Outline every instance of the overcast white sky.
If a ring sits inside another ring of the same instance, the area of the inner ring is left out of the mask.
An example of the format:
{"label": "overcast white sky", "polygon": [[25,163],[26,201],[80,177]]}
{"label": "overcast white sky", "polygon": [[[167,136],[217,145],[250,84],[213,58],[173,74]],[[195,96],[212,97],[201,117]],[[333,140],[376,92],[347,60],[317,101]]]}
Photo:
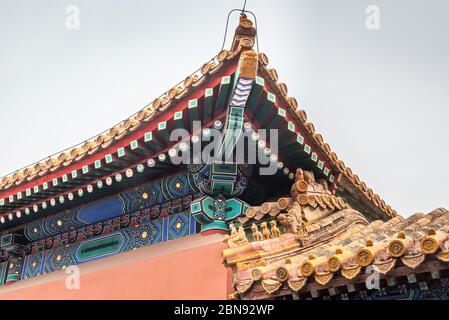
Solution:
{"label": "overcast white sky", "polygon": [[[295,96],[317,129],[342,160],[387,202],[405,216],[415,212],[427,212],[439,206],[449,207],[449,150],[448,146],[449,92],[449,4],[444,0],[415,1],[409,0],[300,0],[248,0],[247,8],[257,14],[260,48],[270,59],[270,65],[276,68],[282,81],[288,85],[290,95]],[[180,81],[218,52],[221,47],[227,13],[230,9],[242,6],[243,0],[212,1],[208,0],[173,1],[123,0],[0,0],[0,177],[97,134],[132,114]],[[368,30],[365,25],[366,15],[365,10],[368,5],[377,5],[380,10],[380,30]],[[80,10],[80,30],[66,29],[66,6],[76,4]],[[231,21],[230,39],[237,22],[237,14]]]}

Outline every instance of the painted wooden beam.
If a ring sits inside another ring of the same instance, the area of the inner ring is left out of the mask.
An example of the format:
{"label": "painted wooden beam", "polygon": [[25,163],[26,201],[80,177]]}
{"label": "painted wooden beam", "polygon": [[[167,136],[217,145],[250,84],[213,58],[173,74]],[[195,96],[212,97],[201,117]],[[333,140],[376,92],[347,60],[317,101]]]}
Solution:
{"label": "painted wooden beam", "polygon": [[387,286],[392,287],[396,286],[397,284],[396,278],[394,277],[387,277],[386,280]]}
{"label": "painted wooden beam", "polygon": [[416,274],[412,273],[411,274],[407,274],[407,279],[408,283],[412,284],[417,282],[417,279]]}
{"label": "painted wooden beam", "polygon": [[280,139],[289,141],[290,140],[296,141],[297,137],[296,127],[294,123],[291,121],[286,121],[288,120],[284,117],[279,129],[280,129],[278,134]]}
{"label": "painted wooden beam", "polygon": [[129,166],[130,164],[139,160],[139,156],[136,155],[136,154],[129,152],[131,151],[129,147],[130,146],[126,147],[122,147],[117,150],[116,154],[118,158],[118,160],[122,162],[124,166],[121,167],[124,167]]}
{"label": "painted wooden beam", "polygon": [[131,141],[129,146],[130,150],[130,152],[136,155],[140,158],[144,158],[147,157],[153,153],[152,151],[143,141],[139,140],[134,140],[132,141]]}
{"label": "painted wooden beam", "polygon": [[155,136],[152,131],[148,131],[150,132],[145,133],[144,138],[144,143],[155,153],[162,149],[162,144]]}
{"label": "painted wooden beam", "polygon": [[220,85],[216,103],[215,106],[214,114],[217,115],[219,114],[226,108],[227,104],[228,97],[230,92],[231,82],[231,76],[224,76],[226,77],[222,77]]}
{"label": "painted wooden beam", "polygon": [[158,123],[158,128],[157,132],[159,136],[160,136],[163,143],[165,144],[169,142],[170,136],[169,131],[167,127],[167,121],[162,121]]}
{"label": "painted wooden beam", "polygon": [[174,126],[177,128],[185,128],[186,126],[184,122],[185,118],[183,116],[183,111],[178,111],[173,114],[173,118]]}
{"label": "painted wooden beam", "polygon": [[340,292],[341,291],[337,288],[330,288],[328,289],[329,293],[329,296],[335,296],[339,294]]}
{"label": "painted wooden beam", "polygon": [[[261,99],[261,103],[260,104],[257,108],[255,112],[255,117],[260,124],[264,124],[268,122],[270,119],[269,120],[269,115],[274,111],[273,108],[275,108],[276,97],[273,93],[269,92],[267,92],[265,97]],[[266,128],[262,127],[260,128],[264,129]]]}
{"label": "painted wooden beam", "polygon": [[117,152],[116,152],[112,154],[108,154],[104,156],[105,167],[109,169],[107,170],[111,170],[115,171],[124,167],[127,165],[127,161],[121,158],[119,158]]}
{"label": "painted wooden beam", "polygon": [[247,102],[246,105],[247,108],[250,112],[252,116],[251,119],[253,118],[260,98],[261,98],[264,86],[264,79],[259,77],[256,77],[256,79],[253,85],[253,87]]}
{"label": "painted wooden beam", "polygon": [[273,117],[268,117],[264,123],[262,124],[262,128],[269,129],[281,129],[277,131],[279,132],[277,133],[282,134],[286,132],[285,127],[285,125],[283,128],[282,124],[286,122],[286,110],[281,108],[277,108],[277,113],[275,106],[274,109],[275,113]]}
{"label": "painted wooden beam", "polygon": [[204,111],[203,119],[204,123],[211,121],[213,112],[213,108],[214,92],[213,88],[207,88],[205,89],[204,100],[204,108],[203,113]]}
{"label": "painted wooden beam", "polygon": [[439,279],[440,277],[440,273],[437,269],[436,271],[432,271],[431,274],[432,279]]}
{"label": "painted wooden beam", "polygon": [[192,123],[194,122],[192,121],[198,121],[200,120],[199,109],[199,104],[198,99],[188,100],[188,106],[189,122]]}

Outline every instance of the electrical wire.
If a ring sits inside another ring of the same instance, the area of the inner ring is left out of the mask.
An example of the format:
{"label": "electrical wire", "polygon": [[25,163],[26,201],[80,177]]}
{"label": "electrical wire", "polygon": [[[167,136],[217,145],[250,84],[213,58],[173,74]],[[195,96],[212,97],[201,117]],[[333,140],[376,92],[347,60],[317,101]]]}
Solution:
{"label": "electrical wire", "polygon": [[[6,177],[38,163],[46,161],[62,153],[70,150],[74,148],[82,145],[96,138],[101,135],[106,133],[110,131],[110,129],[107,129],[99,134],[87,139],[80,143],[74,145],[61,151],[44,158],[28,166],[25,166],[22,168],[5,175],[2,177]],[[245,0],[244,5],[242,9],[233,9],[228,13],[227,17],[225,30],[223,42],[221,49],[222,51],[225,45],[229,23],[230,16],[234,12],[248,13],[251,14],[255,22],[255,27],[258,31],[257,24],[257,20],[256,16],[253,12],[246,10],[246,6],[247,0]],[[258,36],[256,33],[256,42],[257,52],[259,52],[259,45]],[[117,126],[127,120],[127,119],[121,121],[114,126],[113,127]],[[193,72],[193,74],[201,70],[201,67]],[[136,116],[140,111],[135,113],[130,117]],[[144,109],[152,105],[150,104],[145,105]],[[181,80],[175,87],[184,82]],[[213,59],[209,60],[213,62]]]}
{"label": "electrical wire", "polygon": [[[224,49],[227,37],[229,22],[230,17],[232,13],[237,12],[241,12],[241,14],[246,13],[247,13],[251,14],[254,19],[255,25],[256,30],[258,30],[257,23],[257,19],[256,15],[252,12],[247,10],[245,10],[246,2],[245,0],[245,4],[243,8],[244,9],[233,9],[228,13],[226,22],[224,36],[222,45],[221,50],[223,50]],[[257,52],[259,52],[259,46],[258,35],[256,32],[256,42]]]}

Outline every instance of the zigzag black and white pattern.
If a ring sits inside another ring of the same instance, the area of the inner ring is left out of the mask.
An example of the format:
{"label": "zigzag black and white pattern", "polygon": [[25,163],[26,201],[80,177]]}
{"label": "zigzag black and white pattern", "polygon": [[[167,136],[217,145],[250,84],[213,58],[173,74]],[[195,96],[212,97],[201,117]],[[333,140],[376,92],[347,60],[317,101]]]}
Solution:
{"label": "zigzag black and white pattern", "polygon": [[253,79],[245,78],[239,78],[233,95],[231,101],[231,105],[236,106],[244,107],[251,91],[253,82],[254,81]]}

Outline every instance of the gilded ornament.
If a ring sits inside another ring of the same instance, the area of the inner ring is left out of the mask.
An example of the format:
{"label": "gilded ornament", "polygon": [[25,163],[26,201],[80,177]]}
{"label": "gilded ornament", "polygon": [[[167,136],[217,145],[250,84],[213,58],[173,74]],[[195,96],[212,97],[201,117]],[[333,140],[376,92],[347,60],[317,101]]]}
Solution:
{"label": "gilded ornament", "polygon": [[279,267],[276,271],[276,276],[279,281],[283,282],[287,280],[288,278],[288,270],[284,267]]}
{"label": "gilded ornament", "polygon": [[406,248],[403,242],[399,239],[394,239],[396,240],[391,241],[388,246],[388,250],[391,256],[396,258],[404,255],[406,251]]}
{"label": "gilded ornament", "polygon": [[274,280],[267,279],[262,281],[262,286],[267,293],[271,294],[277,291],[282,286],[282,282],[281,282]]}
{"label": "gilded ornament", "polygon": [[303,288],[305,285],[307,281],[307,279],[306,277],[302,277],[300,278],[296,278],[288,280],[288,282],[287,282],[290,289],[296,292]]}
{"label": "gilded ornament", "polygon": [[277,228],[277,224],[275,220],[272,220],[271,222],[270,220],[271,232],[274,238],[275,237],[280,237],[281,235],[281,233],[278,227]]}
{"label": "gilded ornament", "polygon": [[255,281],[257,281],[261,279],[262,277],[262,271],[258,268],[256,268],[251,271],[251,278]]}
{"label": "gilded ornament", "polygon": [[239,76],[243,78],[254,79],[256,78],[258,65],[257,53],[253,50],[249,50],[242,52],[239,63]]}
{"label": "gilded ornament", "polygon": [[253,223],[251,227],[252,234],[253,238],[253,241],[261,241],[263,240],[263,236],[261,232],[258,229],[257,225]]}

